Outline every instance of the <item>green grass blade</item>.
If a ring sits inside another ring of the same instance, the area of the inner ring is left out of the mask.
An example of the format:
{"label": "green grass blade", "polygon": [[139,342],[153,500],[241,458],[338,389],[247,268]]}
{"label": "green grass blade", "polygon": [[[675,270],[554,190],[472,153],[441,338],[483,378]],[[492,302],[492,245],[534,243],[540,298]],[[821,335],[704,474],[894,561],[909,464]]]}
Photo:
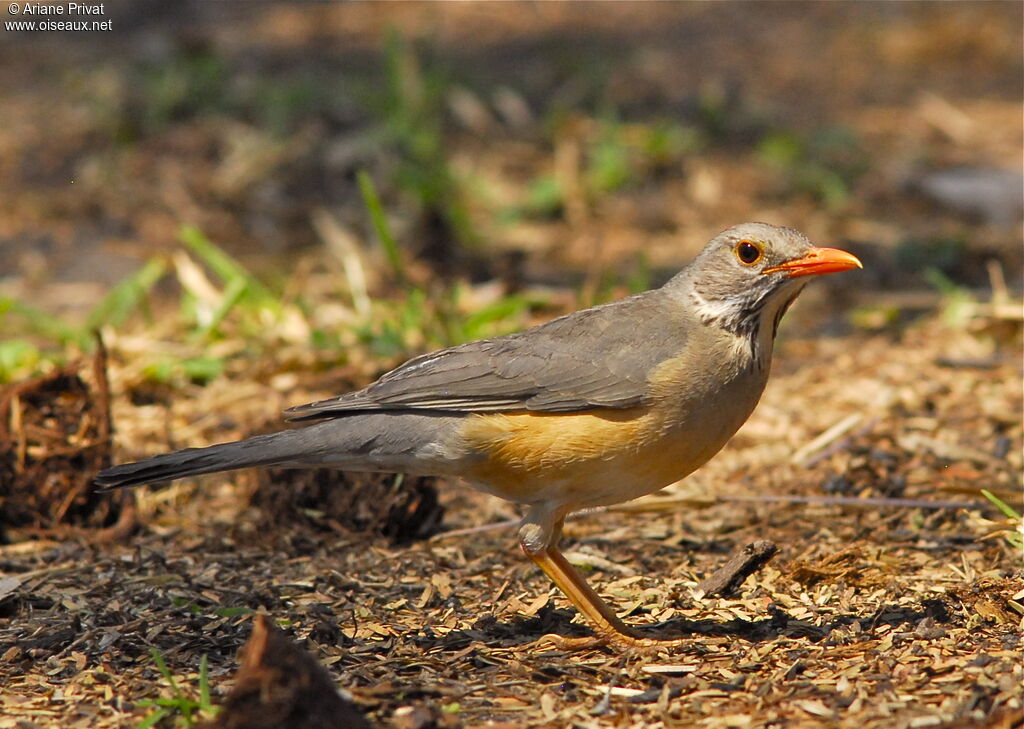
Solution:
{"label": "green grass blade", "polygon": [[150,648],[150,654],[154,661],[157,665],[160,672],[171,686],[174,696],[179,699],[183,697],[172,674],[158,649],[154,648]]}
{"label": "green grass blade", "polygon": [[23,339],[8,339],[0,342],[0,383],[8,382],[20,377],[28,377],[35,369],[42,359],[42,355],[37,347],[30,342]]}
{"label": "green grass blade", "polygon": [[199,678],[200,700],[200,705],[205,712],[212,708],[209,681],[208,660],[207,654],[203,654],[200,661]]}
{"label": "green grass blade", "polygon": [[246,297],[259,306],[269,306],[276,309],[278,304],[277,299],[248,270],[222,249],[211,241],[195,226],[185,225],[179,230],[179,240],[217,275],[228,286],[242,286]]}
{"label": "green grass blade", "polygon": [[19,316],[27,323],[31,332],[44,338],[63,343],[76,343],[82,346],[87,346],[90,339],[89,329],[73,327],[60,319],[11,298],[4,297],[0,299],[0,317],[7,313]]}
{"label": "green grass blade", "polygon": [[1002,512],[1008,519],[1019,520],[1022,518],[1020,514],[994,494],[986,489],[981,489],[981,494]]}
{"label": "green grass blade", "polygon": [[137,309],[140,303],[166,271],[166,264],[161,259],[150,259],[140,269],[117,284],[90,312],[86,320],[86,329],[91,330],[107,324],[119,325],[133,312]]}
{"label": "green grass blade", "polygon": [[137,724],[135,729],[149,729],[168,716],[172,713],[169,709],[163,708],[150,714]]}
{"label": "green grass blade", "polygon": [[244,296],[248,288],[247,282],[241,279],[233,279],[228,283],[219,303],[209,321],[199,330],[198,335],[203,338],[214,332],[231,310]]}
{"label": "green grass blade", "polygon": [[405,272],[399,248],[387,222],[385,213],[376,189],[371,178],[364,170],[360,170],[357,175],[358,185],[379,241],[388,262],[398,279],[403,283],[406,279]]}

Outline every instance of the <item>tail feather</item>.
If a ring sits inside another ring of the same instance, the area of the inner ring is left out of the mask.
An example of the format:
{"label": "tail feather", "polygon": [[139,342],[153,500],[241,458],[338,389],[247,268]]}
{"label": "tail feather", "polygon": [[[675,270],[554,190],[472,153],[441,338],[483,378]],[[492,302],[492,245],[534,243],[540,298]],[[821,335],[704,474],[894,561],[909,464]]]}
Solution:
{"label": "tail feather", "polygon": [[299,437],[300,431],[284,431],[279,433],[257,436],[249,439],[201,448],[190,448],[157,456],[137,462],[124,464],[105,469],[96,476],[95,483],[105,490],[176,479],[185,477],[257,466],[268,466],[285,464],[302,455],[302,451],[308,449],[308,438]]}
{"label": "tail feather", "polygon": [[464,455],[460,449],[447,446],[461,425],[460,417],[425,414],[369,413],[342,417],[303,427],[204,448],[191,448],[105,469],[96,476],[95,483],[106,490],[217,472],[262,466],[326,466],[355,471],[398,472],[439,475],[456,472],[453,465]]}

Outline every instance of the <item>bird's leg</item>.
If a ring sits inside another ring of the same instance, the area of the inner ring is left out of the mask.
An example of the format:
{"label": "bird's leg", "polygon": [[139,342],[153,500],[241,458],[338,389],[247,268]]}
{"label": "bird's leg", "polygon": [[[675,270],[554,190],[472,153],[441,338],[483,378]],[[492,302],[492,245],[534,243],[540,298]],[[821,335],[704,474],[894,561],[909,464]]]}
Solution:
{"label": "bird's leg", "polygon": [[595,638],[569,638],[551,634],[543,636],[541,640],[552,643],[563,649],[579,649],[607,643],[623,649],[649,648],[663,646],[668,642],[641,637],[635,630],[626,625],[568,561],[557,547],[562,525],[561,518],[546,531],[542,524],[528,518],[520,528],[520,544],[523,550],[543,571],[589,621],[597,634]]}
{"label": "bird's leg", "polygon": [[[637,636],[618,617],[610,606],[606,603],[565,558],[554,543],[546,545],[537,550],[536,541],[530,539],[531,527],[536,528],[534,524],[527,524],[520,529],[520,543],[523,550],[545,573],[566,596],[574,606],[584,614],[599,634],[612,636],[617,635]],[[555,542],[560,531],[561,522],[556,527]]]}

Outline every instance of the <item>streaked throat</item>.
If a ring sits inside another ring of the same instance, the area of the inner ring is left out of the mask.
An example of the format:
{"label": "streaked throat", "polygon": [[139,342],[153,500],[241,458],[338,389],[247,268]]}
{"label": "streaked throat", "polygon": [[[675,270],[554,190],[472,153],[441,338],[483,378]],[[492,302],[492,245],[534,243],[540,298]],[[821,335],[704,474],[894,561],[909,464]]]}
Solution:
{"label": "streaked throat", "polygon": [[703,323],[720,328],[736,336],[739,344],[755,368],[759,370],[767,368],[770,364],[774,339],[783,316],[803,288],[804,282],[785,282],[781,287],[764,291],[752,290],[740,295],[716,298],[706,298],[697,291],[691,291],[691,297],[695,312]]}

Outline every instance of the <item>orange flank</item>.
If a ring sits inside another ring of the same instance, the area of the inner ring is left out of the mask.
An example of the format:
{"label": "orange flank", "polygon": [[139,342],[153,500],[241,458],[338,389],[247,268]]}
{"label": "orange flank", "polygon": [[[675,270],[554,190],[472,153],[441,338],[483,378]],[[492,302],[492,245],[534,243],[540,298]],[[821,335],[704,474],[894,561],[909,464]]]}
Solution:
{"label": "orange flank", "polygon": [[474,415],[467,419],[461,433],[464,442],[474,451],[486,455],[464,474],[468,480],[504,498],[527,503],[549,499],[558,494],[567,511],[623,501],[624,493],[633,498],[661,488],[689,473],[686,444],[667,441],[661,427],[662,420],[645,407],[615,411],[594,411],[577,414],[545,414],[535,413]]}

